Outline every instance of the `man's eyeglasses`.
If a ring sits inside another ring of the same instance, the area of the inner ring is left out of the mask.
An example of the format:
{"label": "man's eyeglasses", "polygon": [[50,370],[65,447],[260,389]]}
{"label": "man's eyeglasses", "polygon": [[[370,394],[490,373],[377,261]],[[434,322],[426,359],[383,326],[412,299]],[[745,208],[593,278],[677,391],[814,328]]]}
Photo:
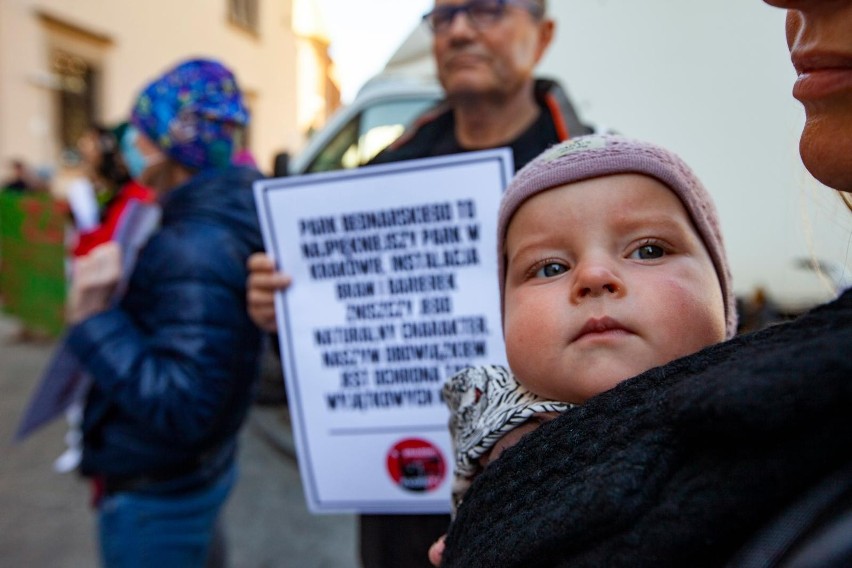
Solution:
{"label": "man's eyeglasses", "polygon": [[537,19],[543,15],[543,10],[541,6],[532,0],[472,0],[466,3],[454,6],[446,5],[437,7],[424,15],[423,19],[435,33],[444,33],[449,30],[456,16],[461,13],[466,15],[470,24],[477,29],[484,29],[494,25],[504,16],[508,6],[512,5],[526,10]]}

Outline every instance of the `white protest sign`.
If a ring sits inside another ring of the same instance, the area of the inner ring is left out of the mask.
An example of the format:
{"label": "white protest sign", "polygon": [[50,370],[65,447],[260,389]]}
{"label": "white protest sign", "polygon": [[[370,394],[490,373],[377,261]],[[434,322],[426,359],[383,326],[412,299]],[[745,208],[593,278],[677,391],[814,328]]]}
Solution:
{"label": "white protest sign", "polygon": [[266,247],[282,271],[292,276],[293,284],[276,298],[280,345],[294,433],[308,506],[314,512],[421,513],[448,511],[453,464],[447,410],[440,395],[444,380],[462,368],[486,363],[505,364],[497,283],[496,222],[501,195],[513,173],[511,152],[504,149],[417,160],[332,173],[266,180],[254,184]]}

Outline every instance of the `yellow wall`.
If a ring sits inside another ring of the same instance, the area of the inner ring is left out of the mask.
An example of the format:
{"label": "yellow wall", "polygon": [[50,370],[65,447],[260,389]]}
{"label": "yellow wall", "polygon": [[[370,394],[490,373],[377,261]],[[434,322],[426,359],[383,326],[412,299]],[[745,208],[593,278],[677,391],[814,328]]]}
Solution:
{"label": "yellow wall", "polygon": [[[140,87],[179,60],[191,56],[216,57],[234,70],[253,110],[250,145],[262,170],[270,172],[274,153],[283,150],[298,151],[304,139],[298,123],[298,81],[297,48],[300,40],[292,30],[292,2],[309,2],[313,0],[259,0],[259,34],[248,32],[228,21],[228,0],[0,0],[0,158],[5,178],[8,159],[19,155],[35,166],[55,166],[59,163],[55,94],[49,59],[51,46],[64,47],[97,64],[102,73],[96,119],[112,124],[125,118]],[[326,73],[329,64],[318,60],[315,64],[325,68],[313,72]]]}

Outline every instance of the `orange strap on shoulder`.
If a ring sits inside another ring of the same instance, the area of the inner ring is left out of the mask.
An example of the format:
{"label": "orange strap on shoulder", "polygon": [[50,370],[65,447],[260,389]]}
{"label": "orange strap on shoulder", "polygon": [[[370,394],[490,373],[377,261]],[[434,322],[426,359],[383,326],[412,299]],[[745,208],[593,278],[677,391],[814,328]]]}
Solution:
{"label": "orange strap on shoulder", "polygon": [[552,117],[559,141],[567,140],[570,136],[570,133],[565,121],[559,105],[555,98],[550,93],[544,96],[544,101]]}

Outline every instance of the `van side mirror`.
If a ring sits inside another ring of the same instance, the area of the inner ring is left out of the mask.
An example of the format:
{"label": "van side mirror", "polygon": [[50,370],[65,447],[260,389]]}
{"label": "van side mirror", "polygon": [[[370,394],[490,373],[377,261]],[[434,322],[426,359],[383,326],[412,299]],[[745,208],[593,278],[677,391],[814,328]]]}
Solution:
{"label": "van side mirror", "polygon": [[275,155],[273,166],[273,177],[284,177],[289,175],[289,166],[290,156],[289,152],[282,152]]}

